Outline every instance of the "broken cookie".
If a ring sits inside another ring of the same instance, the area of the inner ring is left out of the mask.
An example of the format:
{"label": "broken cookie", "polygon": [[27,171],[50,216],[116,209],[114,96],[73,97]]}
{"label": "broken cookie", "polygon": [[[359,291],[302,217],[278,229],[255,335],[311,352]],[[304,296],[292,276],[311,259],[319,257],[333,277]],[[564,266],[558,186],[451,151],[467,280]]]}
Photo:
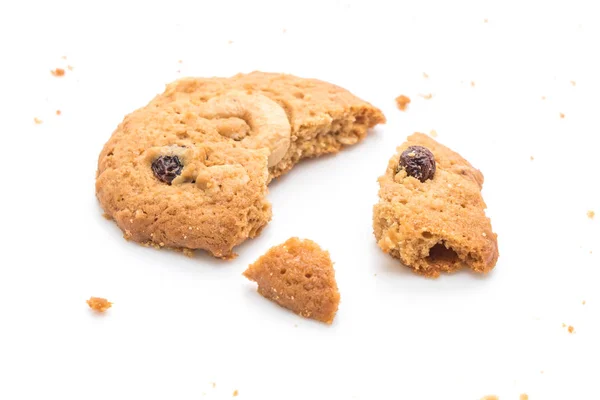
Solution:
{"label": "broken cookie", "polygon": [[268,185],[271,180],[287,172],[303,159],[334,153],[365,138],[369,129],[386,120],[380,110],[339,87],[326,82],[281,74],[255,72],[227,78],[185,78],[169,84],[163,94],[157,96],[146,106],[128,114],[109,139],[99,157],[96,181],[96,195],[104,211],[122,230],[126,239],[152,246],[182,249],[205,249],[215,257],[233,258],[233,248],[250,238],[256,237],[271,218],[271,204],[267,201]]}
{"label": "broken cookie", "polygon": [[273,247],[248,268],[243,274],[247,278],[258,283],[258,291],[261,295],[302,316],[331,324],[337,311],[340,299],[332,262],[328,252],[321,249],[317,243],[307,239],[302,240],[295,237],[289,239],[283,244]]}
{"label": "broken cookie", "polygon": [[442,272],[452,272],[466,266],[477,272],[488,272],[495,266],[498,256],[497,235],[492,232],[491,223],[485,214],[486,205],[481,195],[483,175],[461,156],[422,133],[415,133],[401,146],[389,162],[386,173],[379,178],[379,203],[374,207],[373,224],[375,237],[380,248],[421,274],[435,278]]}

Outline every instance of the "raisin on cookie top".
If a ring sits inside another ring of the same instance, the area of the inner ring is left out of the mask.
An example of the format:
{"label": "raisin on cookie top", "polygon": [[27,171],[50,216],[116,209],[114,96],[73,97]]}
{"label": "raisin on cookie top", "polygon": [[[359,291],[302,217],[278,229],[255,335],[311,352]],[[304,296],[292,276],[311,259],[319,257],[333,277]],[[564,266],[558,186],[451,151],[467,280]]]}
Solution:
{"label": "raisin on cookie top", "polygon": [[288,171],[301,159],[339,151],[344,146],[356,143],[365,137],[368,129],[386,120],[379,110],[343,89],[322,81],[298,78],[290,75],[255,72],[227,78],[185,78],[169,84],[163,94],[157,96],[147,105],[126,116],[104,147],[99,157],[96,185],[96,194],[106,214],[115,221],[128,239],[156,246],[207,250],[215,256],[227,258],[233,255],[232,249],[248,238],[255,237],[271,218],[271,207],[266,198],[268,181]]}
{"label": "raisin on cookie top", "polygon": [[490,221],[485,214],[486,205],[481,195],[481,189],[484,179],[482,173],[458,154],[423,134],[417,133],[410,136],[389,161],[386,173],[379,178],[379,202],[374,208],[373,223],[374,231],[379,247],[419,273],[433,277],[439,276],[440,272],[451,272],[466,266],[477,272],[487,272],[495,266],[498,256],[497,236],[492,230]]}

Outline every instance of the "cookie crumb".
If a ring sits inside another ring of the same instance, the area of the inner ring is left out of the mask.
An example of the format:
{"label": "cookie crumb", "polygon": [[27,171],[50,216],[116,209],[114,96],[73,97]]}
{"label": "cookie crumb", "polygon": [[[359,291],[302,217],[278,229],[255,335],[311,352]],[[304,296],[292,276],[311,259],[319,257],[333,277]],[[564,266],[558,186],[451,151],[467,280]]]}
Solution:
{"label": "cookie crumb", "polygon": [[193,258],[194,256],[194,250],[187,248],[183,248],[182,252],[186,257]]}
{"label": "cookie crumb", "polygon": [[520,400],[528,400],[529,398],[527,394],[524,393],[520,395]]}
{"label": "cookie crumb", "polygon": [[574,333],[574,327],[570,325],[569,324],[568,328],[567,328],[569,333],[572,334]]}
{"label": "cookie crumb", "polygon": [[287,31],[286,27],[285,29],[284,27],[282,30],[282,34],[283,32],[285,34]]}
{"label": "cookie crumb", "polygon": [[483,397],[479,400],[499,400],[499,397],[495,395],[488,395]]}
{"label": "cookie crumb", "polygon": [[181,59],[177,61],[179,62],[177,63],[182,64],[183,61]]}
{"label": "cookie crumb", "polygon": [[434,96],[430,93],[428,94],[420,94],[418,95],[425,99],[430,99]]}
{"label": "cookie crumb", "polygon": [[212,388],[216,388],[216,382],[211,382]]}
{"label": "cookie crumb", "polygon": [[562,323],[562,327],[565,328],[566,326],[566,324],[564,323]]}
{"label": "cookie crumb", "polygon": [[429,75],[427,73],[423,72],[422,74],[425,79],[429,78]]}
{"label": "cookie crumb", "polygon": [[541,369],[540,374],[544,374],[544,370],[542,370]]}
{"label": "cookie crumb", "polygon": [[56,110],[56,112],[55,112],[57,116],[60,116],[62,114],[61,110]]}
{"label": "cookie crumb", "polygon": [[589,219],[593,219],[595,216],[595,212],[593,210],[589,210],[588,212],[587,210],[587,216]]}
{"label": "cookie crumb", "polygon": [[231,40],[228,40],[227,44],[231,45],[231,44],[235,43]]}
{"label": "cookie crumb", "polygon": [[560,113],[560,118],[563,119],[565,118],[565,114],[564,113]]}
{"label": "cookie crumb", "polygon": [[570,82],[572,86],[576,86],[576,81],[572,80]]}
{"label": "cookie crumb", "polygon": [[584,299],[582,302],[582,305],[585,305],[586,303],[586,302]]}
{"label": "cookie crumb", "polygon": [[533,161],[534,160],[534,156],[530,156],[530,160]]}
{"label": "cookie crumb", "polygon": [[436,130],[431,130],[429,133],[430,136],[434,138],[435,138],[439,135],[438,134]]}
{"label": "cookie crumb", "polygon": [[234,390],[233,395],[233,397],[237,397],[239,393],[238,390]]}
{"label": "cookie crumb", "polygon": [[486,17],[483,22],[486,23],[488,23],[488,19]]}
{"label": "cookie crumb", "polygon": [[546,100],[546,96],[541,96],[542,101],[543,100]]}
{"label": "cookie crumb", "polygon": [[104,312],[109,309],[112,305],[112,303],[107,301],[108,300],[104,298],[94,297],[90,297],[90,299],[86,301],[90,308],[95,311],[103,313]]}
{"label": "cookie crumb", "polygon": [[61,56],[62,61],[63,60],[66,60],[67,58],[67,56],[63,56],[65,55]]}
{"label": "cookie crumb", "polygon": [[473,81],[471,81],[470,84],[471,87],[475,87],[475,82]]}
{"label": "cookie crumb", "polygon": [[65,75],[65,70],[61,68],[57,68],[55,69],[50,71],[53,76],[57,77],[61,77]]}
{"label": "cookie crumb", "polygon": [[34,119],[34,123],[39,125],[40,124],[44,123],[43,122],[42,120],[36,117]]}
{"label": "cookie crumb", "polygon": [[399,110],[404,111],[406,110],[408,105],[411,101],[410,98],[404,95],[400,95],[395,99]]}
{"label": "cookie crumb", "polygon": [[70,65],[68,65],[67,68],[69,71],[73,71],[74,67]]}

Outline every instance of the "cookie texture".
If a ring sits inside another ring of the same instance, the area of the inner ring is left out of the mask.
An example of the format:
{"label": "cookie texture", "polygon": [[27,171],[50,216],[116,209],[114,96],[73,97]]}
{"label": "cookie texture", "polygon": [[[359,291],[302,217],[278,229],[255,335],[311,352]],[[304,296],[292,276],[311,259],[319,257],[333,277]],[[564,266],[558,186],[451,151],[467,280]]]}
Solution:
{"label": "cookie texture", "polygon": [[[374,233],[379,247],[419,273],[431,277],[437,277],[442,272],[452,272],[466,266],[477,272],[488,272],[495,266],[498,256],[497,235],[492,232],[491,222],[485,215],[486,205],[480,193],[484,179],[483,174],[458,154],[420,132],[409,137],[405,143],[398,147],[397,152],[390,160],[385,174],[379,178],[379,203],[374,206],[373,221]],[[412,146],[423,146],[434,154],[436,169],[432,179],[422,181],[407,174],[407,170],[400,167],[400,156]]]}
{"label": "cookie texture", "polygon": [[289,239],[283,244],[273,247],[246,270],[244,274],[247,278],[258,283],[258,291],[261,295],[302,316],[331,324],[337,311],[340,300],[340,296],[335,278],[335,272],[328,252],[321,249],[317,243],[307,239],[302,240],[295,237]]}
{"label": "cookie texture", "polygon": [[365,138],[368,129],[386,121],[381,111],[343,89],[325,82],[280,74],[255,72],[227,78],[185,78],[169,84],[163,94],[157,96],[147,105],[126,116],[104,147],[99,157],[96,184],[96,195],[107,216],[113,219],[124,233],[125,238],[151,246],[187,249],[203,249],[218,257],[227,258],[234,256],[233,248],[249,238],[256,237],[271,218],[271,206],[266,198],[270,181],[288,171],[302,159],[336,152]]}

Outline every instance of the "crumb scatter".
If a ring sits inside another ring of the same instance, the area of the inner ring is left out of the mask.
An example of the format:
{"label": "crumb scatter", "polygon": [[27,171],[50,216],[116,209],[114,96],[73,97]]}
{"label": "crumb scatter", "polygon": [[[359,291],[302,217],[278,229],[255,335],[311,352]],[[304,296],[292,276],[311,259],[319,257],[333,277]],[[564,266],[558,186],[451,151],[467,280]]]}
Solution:
{"label": "crumb scatter", "polygon": [[403,95],[399,95],[396,99],[395,98],[398,109],[402,111],[406,111],[407,108],[409,103],[411,102],[411,99],[407,96]]}

